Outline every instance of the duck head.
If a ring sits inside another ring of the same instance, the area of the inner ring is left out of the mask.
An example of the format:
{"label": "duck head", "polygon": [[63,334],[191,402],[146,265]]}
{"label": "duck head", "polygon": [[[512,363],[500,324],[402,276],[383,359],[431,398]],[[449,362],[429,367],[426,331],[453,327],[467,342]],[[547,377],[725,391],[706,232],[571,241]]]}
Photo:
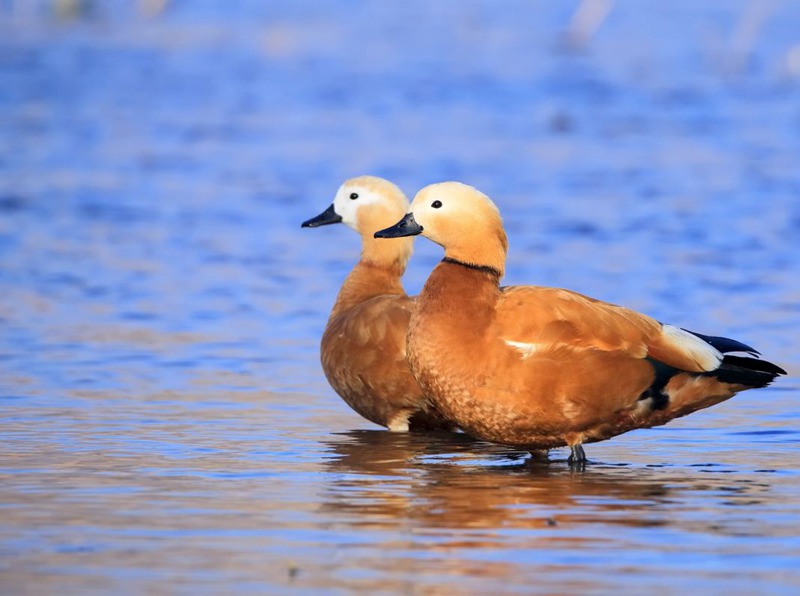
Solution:
{"label": "duck head", "polygon": [[360,176],[346,181],[340,186],[331,205],[319,215],[302,223],[301,227],[317,227],[337,223],[344,223],[361,235],[363,246],[362,256],[368,260],[400,260],[404,263],[410,257],[412,241],[392,243],[390,247],[374,241],[375,232],[397,221],[409,208],[409,202],[404,194],[396,185],[382,178],[371,176]]}
{"label": "duck head", "polygon": [[489,197],[472,186],[457,182],[444,182],[424,187],[414,198],[409,212],[396,224],[375,233],[375,238],[394,238],[420,234],[443,247],[447,258],[470,265],[490,267],[503,274],[507,249],[507,240],[499,210]]}

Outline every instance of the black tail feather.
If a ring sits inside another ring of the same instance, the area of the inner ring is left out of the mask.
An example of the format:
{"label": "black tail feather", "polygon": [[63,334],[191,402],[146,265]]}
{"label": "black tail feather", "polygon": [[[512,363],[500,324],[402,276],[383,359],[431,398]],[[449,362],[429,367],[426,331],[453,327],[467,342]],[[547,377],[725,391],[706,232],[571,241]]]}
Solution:
{"label": "black tail feather", "polygon": [[767,387],[777,376],[788,374],[782,368],[770,362],[750,357],[725,355],[721,364],[716,370],[703,373],[704,376],[713,376],[725,383],[738,384],[753,388]]}
{"label": "black tail feather", "polygon": [[723,354],[731,352],[741,352],[748,353],[754,356],[761,355],[757,350],[741,342],[729,338],[714,336],[709,336],[686,329],[682,329],[708,343]]}

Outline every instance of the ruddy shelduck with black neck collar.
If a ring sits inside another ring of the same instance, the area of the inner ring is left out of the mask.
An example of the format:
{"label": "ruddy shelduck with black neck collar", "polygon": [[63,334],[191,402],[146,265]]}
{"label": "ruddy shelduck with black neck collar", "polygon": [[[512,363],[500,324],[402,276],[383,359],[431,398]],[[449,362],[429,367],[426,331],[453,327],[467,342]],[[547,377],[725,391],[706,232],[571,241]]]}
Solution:
{"label": "ruddy shelduck with black neck collar", "polygon": [[338,190],[332,204],[321,214],[303,223],[301,227],[316,227],[342,222],[358,232],[362,239],[361,258],[346,278],[337,297],[321,340],[321,361],[324,373],[330,384],[349,406],[366,419],[395,431],[453,428],[430,405],[410,370],[406,358],[406,339],[409,319],[415,302],[404,291],[401,279],[412,251],[413,238],[403,238],[390,241],[375,240],[373,236],[376,231],[396,221],[408,208],[408,200],[398,187],[385,179],[371,176],[362,176],[345,181]]}
{"label": "ruddy shelduck with black neck collar", "polygon": [[746,389],[764,387],[786,371],[760,358],[754,349],[736,340],[707,336],[662,323],[646,315],[563,289],[533,286],[501,287],[508,245],[498,207],[484,194],[470,186],[452,181],[427,186],[416,195],[409,213],[393,226],[375,233],[375,238],[395,238],[421,234],[444,247],[445,256],[430,275],[419,296],[409,324],[408,358],[413,374],[438,410],[468,433],[485,440],[538,451],[569,445],[571,462],[585,463],[584,443],[601,441],[633,429],[655,426],[721,402]]}

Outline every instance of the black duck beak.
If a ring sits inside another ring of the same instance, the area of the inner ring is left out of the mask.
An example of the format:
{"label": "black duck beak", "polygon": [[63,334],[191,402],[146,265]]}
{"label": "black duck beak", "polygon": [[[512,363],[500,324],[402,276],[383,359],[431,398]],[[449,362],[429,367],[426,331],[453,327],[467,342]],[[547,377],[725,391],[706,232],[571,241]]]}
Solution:
{"label": "black duck beak", "polygon": [[412,213],[407,213],[399,222],[392,226],[374,233],[374,238],[396,238],[417,235],[423,232],[423,227],[416,222]]}
{"label": "black duck beak", "polygon": [[300,227],[308,227],[312,228],[342,222],[342,217],[335,212],[334,206],[332,203],[324,212],[302,223]]}

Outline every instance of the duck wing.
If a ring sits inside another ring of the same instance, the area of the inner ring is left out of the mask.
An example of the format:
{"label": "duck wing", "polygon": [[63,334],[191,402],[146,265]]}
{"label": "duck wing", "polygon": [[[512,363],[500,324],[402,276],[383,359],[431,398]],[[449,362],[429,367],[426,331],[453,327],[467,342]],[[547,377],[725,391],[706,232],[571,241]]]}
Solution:
{"label": "duck wing", "polygon": [[567,347],[626,353],[631,358],[656,360],[676,369],[696,373],[716,370],[722,361],[722,354],[714,345],[703,337],[671,325],[667,325],[641,313],[564,289],[533,286],[513,286],[502,288],[497,308],[497,319],[503,340],[521,353],[523,358],[549,347]]}

